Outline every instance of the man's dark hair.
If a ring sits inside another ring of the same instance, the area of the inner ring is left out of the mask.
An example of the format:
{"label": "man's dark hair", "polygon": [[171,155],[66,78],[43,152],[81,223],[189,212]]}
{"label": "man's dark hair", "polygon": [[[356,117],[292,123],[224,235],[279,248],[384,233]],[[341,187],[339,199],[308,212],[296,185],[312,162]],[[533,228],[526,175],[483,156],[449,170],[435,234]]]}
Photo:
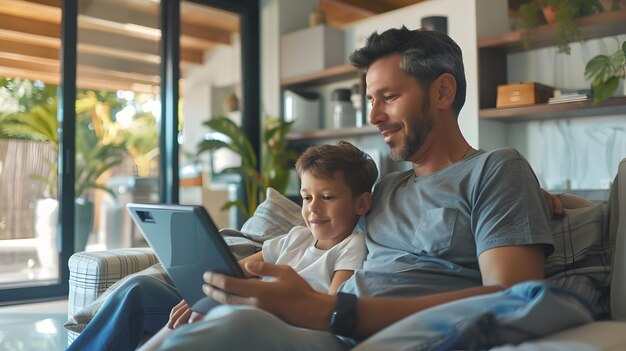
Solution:
{"label": "man's dark hair", "polygon": [[466,83],[461,48],[447,35],[437,31],[421,30],[410,30],[403,26],[399,29],[390,29],[379,34],[375,32],[369,36],[365,46],[353,52],[350,56],[350,62],[359,69],[366,70],[376,61],[388,55],[397,54],[402,54],[401,69],[408,74],[416,78],[425,89],[429,88],[431,83],[443,73],[448,73],[454,76],[457,86],[456,95],[452,106],[457,117],[465,102],[466,94]]}
{"label": "man's dark hair", "polygon": [[344,141],[340,141],[337,145],[329,145],[313,146],[306,149],[296,162],[296,170],[301,177],[303,173],[308,172],[317,177],[332,178],[336,172],[341,172],[344,181],[350,188],[353,196],[357,196],[365,192],[371,192],[373,186],[378,176],[378,171],[376,165],[370,156],[348,142]]}

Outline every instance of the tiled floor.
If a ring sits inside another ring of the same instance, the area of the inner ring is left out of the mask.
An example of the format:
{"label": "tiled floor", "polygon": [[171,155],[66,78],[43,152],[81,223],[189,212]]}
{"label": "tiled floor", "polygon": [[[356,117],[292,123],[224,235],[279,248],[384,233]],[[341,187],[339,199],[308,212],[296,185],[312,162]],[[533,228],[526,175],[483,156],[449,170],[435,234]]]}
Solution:
{"label": "tiled floor", "polygon": [[67,319],[67,300],[60,300],[48,302],[26,304],[4,307],[0,307],[0,351],[11,350],[43,350],[50,351],[65,350],[68,344],[67,339],[67,333],[63,325]]}

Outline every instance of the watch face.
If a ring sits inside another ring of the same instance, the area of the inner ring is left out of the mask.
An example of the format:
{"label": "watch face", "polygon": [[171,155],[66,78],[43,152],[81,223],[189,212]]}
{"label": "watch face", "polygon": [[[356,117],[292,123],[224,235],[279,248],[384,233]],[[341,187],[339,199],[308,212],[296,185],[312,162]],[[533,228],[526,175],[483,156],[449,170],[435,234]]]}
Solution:
{"label": "watch face", "polygon": [[351,336],[353,333],[356,326],[356,308],[357,298],[354,294],[337,293],[337,304],[331,315],[329,323],[329,328],[332,333],[343,336]]}

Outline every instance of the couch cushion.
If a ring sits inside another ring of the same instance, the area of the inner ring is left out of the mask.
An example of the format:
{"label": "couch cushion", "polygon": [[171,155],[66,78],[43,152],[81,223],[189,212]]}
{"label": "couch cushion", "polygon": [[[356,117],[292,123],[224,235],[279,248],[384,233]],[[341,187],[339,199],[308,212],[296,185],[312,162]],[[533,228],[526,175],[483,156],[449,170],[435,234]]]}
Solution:
{"label": "couch cushion", "polygon": [[112,285],[123,277],[135,272],[142,270],[156,264],[158,261],[151,248],[128,248],[126,249],[119,249],[96,252],[82,252],[76,253],[70,257],[68,264],[70,273],[69,282],[69,299],[68,314],[72,315],[93,302],[105,291]]}
{"label": "couch cushion", "polygon": [[93,302],[70,316],[68,321],[64,325],[65,328],[71,331],[81,333],[87,325],[98,311],[110,293],[133,276],[140,275],[144,275],[151,276],[164,282],[170,285],[174,285],[160,263],[158,263],[139,272],[127,275],[113,284]]}
{"label": "couch cushion", "polygon": [[598,318],[608,317],[609,312],[608,295],[611,278],[611,261],[612,251],[608,231],[608,206],[604,204],[596,204],[588,207],[567,210],[562,218],[552,220],[551,227],[555,246],[554,251],[546,260],[545,267],[546,276],[552,283],[578,293],[591,303]]}
{"label": "couch cushion", "polygon": [[626,322],[602,321],[590,323],[560,332],[535,340],[522,343],[518,345],[509,345],[493,348],[492,351],[576,351],[623,350],[626,343]]}
{"label": "couch cushion", "polygon": [[294,226],[301,225],[305,225],[304,221],[301,215],[301,208],[295,203],[272,188],[268,188],[266,194],[266,199],[256,209],[254,215],[245,222],[240,231],[253,240],[261,242],[288,233]]}

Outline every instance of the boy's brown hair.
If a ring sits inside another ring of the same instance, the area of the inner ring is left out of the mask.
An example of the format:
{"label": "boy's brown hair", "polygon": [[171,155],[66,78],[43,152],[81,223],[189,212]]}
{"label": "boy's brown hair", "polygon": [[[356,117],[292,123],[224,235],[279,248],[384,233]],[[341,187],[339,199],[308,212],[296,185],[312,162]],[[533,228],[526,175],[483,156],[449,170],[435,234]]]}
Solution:
{"label": "boy's brown hair", "polygon": [[336,172],[341,172],[344,181],[350,188],[353,196],[357,196],[365,192],[371,192],[372,188],[378,176],[378,171],[374,162],[370,156],[346,141],[341,141],[336,145],[329,145],[313,146],[306,149],[296,162],[296,169],[300,177],[307,171],[317,177],[332,178]]}

